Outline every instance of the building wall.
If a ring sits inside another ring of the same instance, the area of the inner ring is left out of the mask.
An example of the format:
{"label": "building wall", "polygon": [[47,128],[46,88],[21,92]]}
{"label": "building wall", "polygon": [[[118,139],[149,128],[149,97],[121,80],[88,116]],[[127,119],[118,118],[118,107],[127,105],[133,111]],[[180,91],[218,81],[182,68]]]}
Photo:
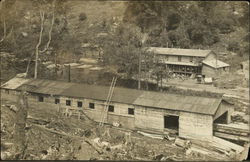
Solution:
{"label": "building wall", "polygon": [[[204,58],[202,57],[187,56],[186,56],[181,56],[181,60],[180,62],[190,63],[191,62],[198,62],[202,60],[204,60]],[[170,55],[158,55],[157,58],[158,56],[160,60],[164,61],[179,62],[178,60],[178,56]],[[190,60],[191,57],[193,58],[193,61]],[[207,59],[210,59],[210,56],[209,58]],[[212,58],[212,55],[211,57]]]}
{"label": "building wall", "polygon": [[164,130],[164,123],[163,112],[161,109],[157,109],[147,108],[140,106],[136,106],[135,109],[135,127],[140,129],[151,130],[159,132],[163,132]]}
{"label": "building wall", "polygon": [[[147,131],[159,132],[163,133],[165,129],[164,126],[164,115],[172,115],[179,116],[179,136],[189,138],[197,138],[201,139],[205,138],[208,139],[212,138],[213,132],[213,116],[192,113],[175,111],[171,110],[161,109],[139,106],[134,106],[129,104],[115,103],[111,103],[111,105],[114,105],[114,112],[108,112],[107,119],[103,122],[111,124],[114,122],[120,123],[122,127],[132,129],[141,129]],[[95,100],[89,99],[85,99],[66,97],[60,97],[60,104],[55,104],[55,98],[59,97],[44,95],[44,102],[38,102],[38,94],[28,95],[28,103],[33,108],[28,111],[44,111],[50,114],[58,114],[58,110],[66,107],[77,110],[81,110],[87,115],[95,121],[100,122],[101,120],[101,115],[104,108],[104,101]],[[134,115],[128,115],[128,108],[134,108]],[[83,101],[83,107],[78,109],[77,105],[77,101]],[[89,108],[89,103],[91,102],[95,104],[95,108],[93,109]],[[66,100],[71,100],[71,106],[66,106]]]}
{"label": "building wall", "polygon": [[197,114],[193,113],[184,112],[180,112],[179,121],[179,136],[181,137],[190,138],[207,139],[211,139],[213,135],[213,120],[212,116],[208,115]]}
{"label": "building wall", "polygon": [[[64,109],[68,108],[72,110],[79,110],[84,112],[87,116],[96,121],[99,122],[101,121],[101,117],[103,113],[105,101],[96,100],[90,99],[77,98],[67,97],[45,96],[47,95],[32,95],[28,97],[28,99],[29,103],[33,106],[38,107],[36,106],[42,107],[46,109],[50,108],[58,112],[59,106],[61,110],[66,110]],[[134,106],[133,105],[117,103],[112,103],[112,102],[109,104],[114,106],[114,112],[108,112],[108,116],[105,118],[104,122],[106,123],[113,124],[114,122],[119,123],[122,127],[133,129],[134,127],[134,115],[132,115],[128,114],[128,108],[134,108]],[[38,96],[43,96],[44,98],[44,102],[38,102]],[[60,104],[55,104],[55,98],[59,98],[60,100]],[[95,107],[93,108],[95,109],[89,108],[89,103],[94,103]],[[66,100],[70,100],[71,102],[71,106],[67,106],[66,104]],[[77,104],[78,100],[82,102],[82,107],[78,107]]]}
{"label": "building wall", "polygon": [[204,60],[212,60],[216,59],[216,54],[214,52],[210,52],[206,57]]}
{"label": "building wall", "polygon": [[205,77],[215,77],[216,75],[216,70],[213,68],[205,64],[203,64],[202,69],[202,75],[205,75]]}
{"label": "building wall", "polygon": [[219,77],[217,76],[222,75],[229,72],[229,67],[221,68],[217,68],[217,71],[216,69],[209,66],[205,64],[203,64],[202,69],[202,74],[206,76],[204,77]]}

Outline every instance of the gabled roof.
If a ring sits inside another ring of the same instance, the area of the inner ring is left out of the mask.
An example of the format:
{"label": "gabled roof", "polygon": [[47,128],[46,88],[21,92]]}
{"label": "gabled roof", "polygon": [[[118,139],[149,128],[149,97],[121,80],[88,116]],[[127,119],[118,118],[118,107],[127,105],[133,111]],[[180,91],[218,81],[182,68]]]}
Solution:
{"label": "gabled roof", "polygon": [[[214,115],[218,107],[221,102],[221,99],[215,98],[211,98],[195,96],[189,96],[173,94],[161,93],[159,92],[145,91],[125,88],[115,87],[113,96],[111,101],[116,102],[142,106],[154,108],[168,109],[171,110],[182,111],[205,114],[210,115]],[[25,90],[29,92],[45,94],[50,95],[71,97],[93,99],[106,101],[109,90],[109,86],[100,86],[65,82],[40,79],[25,79],[24,78],[25,82],[20,83],[15,86],[10,86],[14,89],[21,90]],[[20,80],[24,80],[21,78],[14,78],[7,83],[13,83]],[[6,88],[6,83],[1,88]]]}
{"label": "gabled roof", "polygon": [[187,56],[192,56],[201,57],[205,57],[211,52],[212,52],[211,50],[207,50],[191,49],[187,49],[171,48],[154,47],[150,47],[149,46],[148,51],[153,52],[156,54],[166,55],[170,55]]}
{"label": "gabled roof", "polygon": [[27,82],[30,80],[25,78],[20,78],[16,77],[12,79],[1,85],[1,88],[10,89],[15,89]]}
{"label": "gabled roof", "polygon": [[203,63],[210,66],[214,68],[219,68],[226,67],[230,66],[230,65],[219,60],[215,61],[217,60],[215,59],[211,60],[203,60],[202,63]]}
{"label": "gabled roof", "polygon": [[137,105],[145,106],[153,108],[162,108],[166,109],[183,111],[190,112],[205,114],[213,115],[215,114],[218,107],[221,102],[221,99],[215,98],[211,98],[195,96],[188,96],[173,94],[162,93],[154,92],[145,92],[135,100],[134,104]]}

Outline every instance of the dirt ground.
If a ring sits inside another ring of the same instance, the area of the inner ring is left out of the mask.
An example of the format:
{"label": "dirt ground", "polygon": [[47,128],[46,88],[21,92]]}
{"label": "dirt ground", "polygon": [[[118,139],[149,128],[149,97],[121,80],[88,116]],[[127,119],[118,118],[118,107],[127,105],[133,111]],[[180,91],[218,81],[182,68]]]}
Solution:
{"label": "dirt ground", "polygon": [[[9,108],[9,105],[17,105],[17,103],[3,100],[1,102],[1,159],[11,160],[15,159],[36,160],[170,160],[174,161],[191,160],[203,161],[206,160],[218,160],[217,157],[212,158],[199,154],[185,154],[185,149],[174,144],[174,140],[160,139],[155,139],[141,135],[136,132],[131,132],[130,138],[128,138],[128,130],[112,127],[99,127],[97,123],[92,121],[85,117],[79,119],[72,117],[66,117],[61,114],[55,114],[40,110],[32,107],[28,107],[28,115],[25,128],[18,133],[16,130],[16,125],[17,113]],[[21,147],[23,151],[21,155],[17,156],[15,151],[17,147]],[[24,146],[16,146],[19,142],[20,138],[24,139]],[[16,137],[21,135],[25,137]],[[100,137],[100,141],[96,140]],[[108,134],[106,130],[109,130]]]}

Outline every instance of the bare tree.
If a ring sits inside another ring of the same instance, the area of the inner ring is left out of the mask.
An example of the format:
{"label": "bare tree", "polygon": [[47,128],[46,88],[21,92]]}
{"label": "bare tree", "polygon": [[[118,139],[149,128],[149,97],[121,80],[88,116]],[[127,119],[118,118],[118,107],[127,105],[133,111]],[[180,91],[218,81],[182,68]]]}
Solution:
{"label": "bare tree", "polygon": [[3,10],[5,9],[4,4],[5,4],[5,0],[2,0],[0,3],[0,10],[1,10],[3,14],[2,13],[3,25],[3,36],[0,41],[0,43],[4,41],[6,37],[6,23],[5,16]]}
{"label": "bare tree", "polygon": [[[41,9],[40,12],[40,22],[41,24],[38,43],[37,43],[35,51],[35,69],[34,76],[35,80],[37,78],[37,74],[38,60],[39,54],[42,53],[46,52],[48,49],[52,38],[51,36],[54,23],[55,15],[54,17],[55,7],[55,2],[56,0],[53,1],[53,6],[52,17],[50,29],[48,35],[49,33],[49,39],[46,45],[43,50],[39,50],[39,48],[42,42],[42,37],[44,29],[44,10]],[[28,72],[28,68],[30,63],[29,63],[27,68],[26,73]]]}

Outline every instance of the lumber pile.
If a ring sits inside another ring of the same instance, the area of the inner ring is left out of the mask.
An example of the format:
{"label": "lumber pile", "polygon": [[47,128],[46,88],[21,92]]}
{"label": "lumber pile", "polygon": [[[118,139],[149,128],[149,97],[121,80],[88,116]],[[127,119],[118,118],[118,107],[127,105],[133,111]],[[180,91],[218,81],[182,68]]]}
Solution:
{"label": "lumber pile", "polygon": [[215,158],[219,157],[218,158],[218,160],[222,159],[227,160],[229,160],[236,157],[242,153],[245,149],[245,148],[241,146],[225,140],[217,137],[213,137],[213,140],[207,141],[196,140],[192,139],[188,140],[186,139],[176,138],[175,143],[175,145],[179,146],[185,149],[186,151],[186,155],[194,154],[200,154]]}
{"label": "lumber pile", "polygon": [[214,124],[214,134],[215,136],[227,139],[235,140],[239,141],[250,142],[249,138],[250,134],[249,127],[247,124],[240,124],[232,123],[230,124]]}

